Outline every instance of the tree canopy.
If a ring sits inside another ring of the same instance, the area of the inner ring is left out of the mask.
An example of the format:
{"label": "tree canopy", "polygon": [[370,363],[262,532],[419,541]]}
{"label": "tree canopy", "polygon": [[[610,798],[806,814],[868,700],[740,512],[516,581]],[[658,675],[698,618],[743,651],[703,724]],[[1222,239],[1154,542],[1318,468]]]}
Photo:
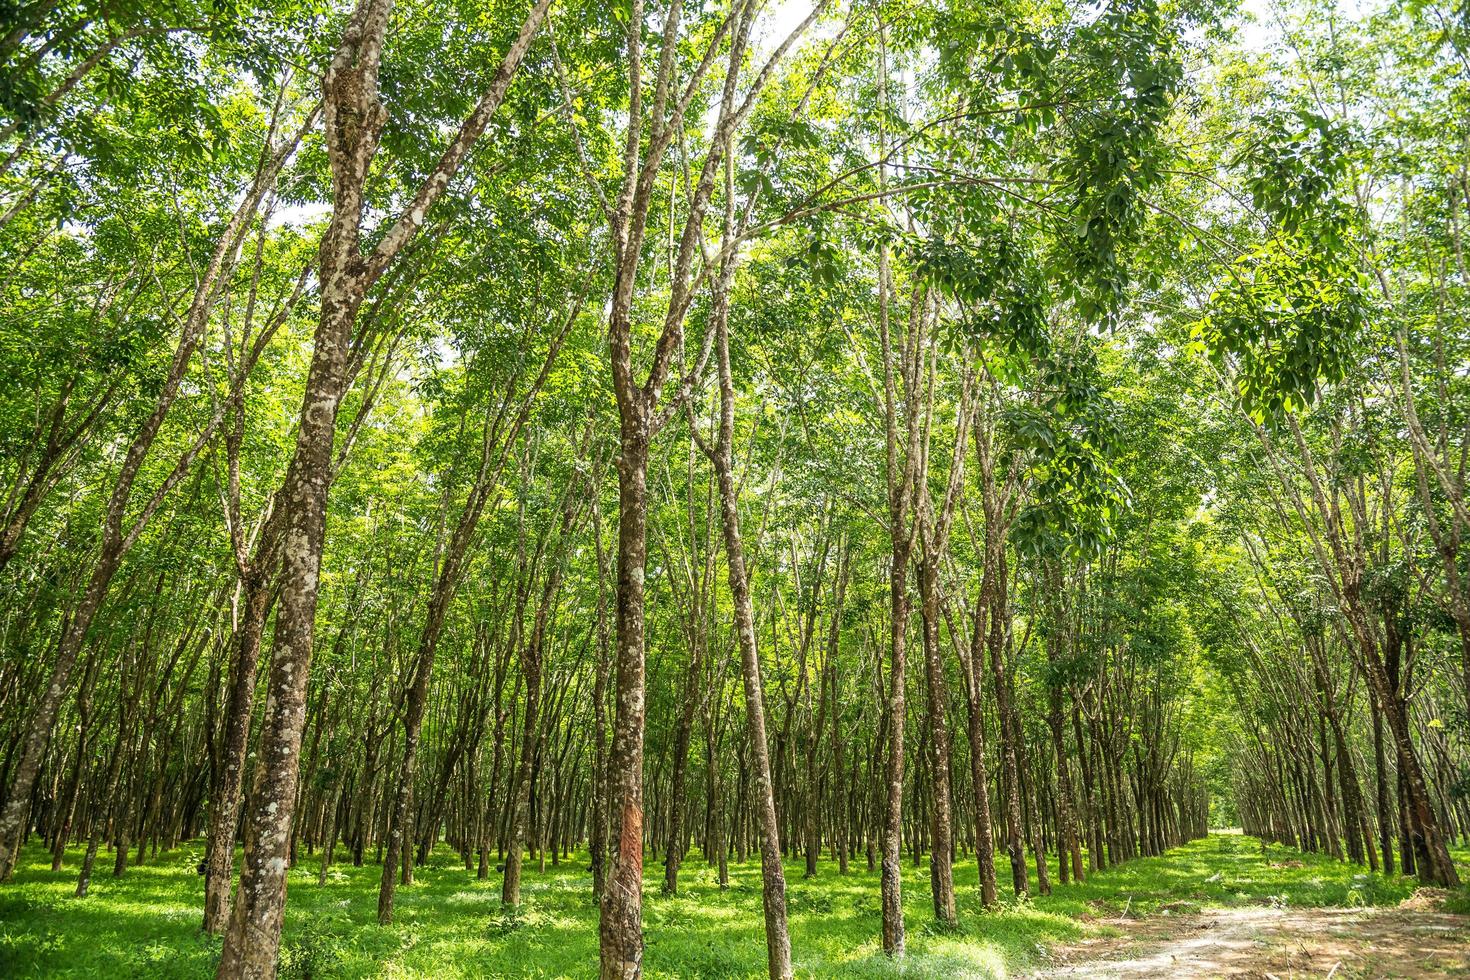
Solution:
{"label": "tree canopy", "polygon": [[760,862],[769,975],[794,975],[783,857],[816,874],[879,871],[874,937],[890,958],[906,953],[902,861],[927,860],[935,923],[953,929],[968,890],[986,907],[1234,826],[1260,838],[1449,888],[1461,880],[1450,848],[1470,838],[1470,360],[1465,241],[1470,213],[1470,28],[1464,8],[1405,0],[1371,4],[909,0],[511,0],[237,4],[10,0],[0,26],[0,882],[39,837],[61,869],[70,843],[84,845],[78,896],[108,847],[116,876],[185,840],[204,840],[202,928],[222,938],[218,976],[274,976],[292,869],[381,863],[377,921],[386,928],[416,872],[444,844],[512,910],[537,902],[523,876],[585,847],[604,978],[638,977],[649,941],[643,882],[675,895],[685,861]]}

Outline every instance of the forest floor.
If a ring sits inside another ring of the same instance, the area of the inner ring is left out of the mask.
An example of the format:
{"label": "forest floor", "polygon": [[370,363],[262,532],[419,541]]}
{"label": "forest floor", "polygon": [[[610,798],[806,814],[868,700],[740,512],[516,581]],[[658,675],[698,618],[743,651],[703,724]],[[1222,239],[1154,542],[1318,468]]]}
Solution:
{"label": "forest floor", "polygon": [[[798,976],[1008,977],[1327,976],[1447,977],[1464,968],[1470,893],[1416,895],[1412,881],[1370,874],[1348,865],[1232,835],[1213,835],[1159,857],[1128,862],[1033,900],[983,912],[976,897],[973,857],[956,864],[961,926],[951,932],[930,924],[927,867],[904,866],[909,955],[898,965],[884,958],[879,947],[878,878],[859,860],[845,878],[824,861],[815,880],[803,880],[799,861],[787,865],[794,960]],[[596,973],[596,915],[584,854],[541,872],[528,861],[520,915],[500,909],[498,874],[483,883],[466,874],[455,853],[441,847],[412,887],[401,889],[393,926],[375,925],[377,866],[335,866],[319,887],[316,861],[306,858],[291,872],[282,978],[375,977],[584,977]],[[210,977],[219,943],[198,931],[203,881],[194,873],[201,847],[192,843],[111,878],[111,861],[100,859],[89,898],[72,898],[79,852],[68,852],[65,870],[51,873],[48,856],[37,845],[25,850],[13,884],[0,888],[0,977]],[[660,896],[661,866],[649,861],[645,898],[646,976],[663,978],[760,977],[764,971],[759,862],[731,866],[731,889],[721,892],[713,869],[696,853],[685,864],[678,897]]]}

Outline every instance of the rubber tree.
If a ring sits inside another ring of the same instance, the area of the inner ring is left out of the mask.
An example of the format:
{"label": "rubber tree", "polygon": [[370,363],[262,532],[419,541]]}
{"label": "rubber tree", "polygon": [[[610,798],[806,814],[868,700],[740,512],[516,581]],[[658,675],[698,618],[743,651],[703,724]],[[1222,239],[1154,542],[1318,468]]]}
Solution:
{"label": "rubber tree", "polygon": [[350,16],[323,78],[324,133],[333,191],[332,212],[319,249],[318,278],[320,309],[294,451],[278,498],[284,510],[279,608],[268,688],[270,706],[264,719],[240,882],[217,973],[219,977],[274,977],[284,911],[286,874],[299,775],[300,759],[337,416],[347,385],[349,363],[359,313],[367,294],[422,229],[426,218],[503,102],[512,80],[544,19],[550,0],[534,2],[487,87],[429,174],[369,252],[362,247],[369,177],[388,115],[379,95],[379,77],[392,0],[360,0]]}

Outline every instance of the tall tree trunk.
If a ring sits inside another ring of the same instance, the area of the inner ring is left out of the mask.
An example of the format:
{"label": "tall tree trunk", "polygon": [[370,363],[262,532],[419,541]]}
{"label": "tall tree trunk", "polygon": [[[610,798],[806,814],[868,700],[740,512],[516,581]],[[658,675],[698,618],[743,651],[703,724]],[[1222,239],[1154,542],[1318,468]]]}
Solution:
{"label": "tall tree trunk", "polygon": [[662,890],[665,895],[677,894],[679,869],[688,836],[685,829],[684,815],[687,805],[686,785],[689,753],[692,736],[694,717],[699,701],[699,686],[703,667],[705,639],[699,634],[703,628],[702,603],[695,601],[690,632],[692,654],[685,680],[673,751],[669,820],[665,856],[665,872]]}
{"label": "tall tree trunk", "polygon": [[784,871],[781,862],[781,843],[767,743],[764,697],[753,610],[745,562],[732,457],[733,429],[733,392],[725,327],[721,322],[717,339],[721,393],[721,417],[719,442],[714,458],[722,505],[723,530],[736,631],[741,655],[743,684],[747,709],[749,758],[755,785],[755,806],[759,820],[764,912],[770,980],[788,980],[794,975],[787,921]]}
{"label": "tall tree trunk", "polygon": [[967,737],[970,751],[971,780],[974,796],[974,835],[982,906],[989,908],[997,902],[994,840],[986,757],[983,686],[987,615],[991,605],[989,591],[994,585],[992,569],[988,560],[973,614],[968,656],[962,666],[966,672]]}
{"label": "tall tree trunk", "polygon": [[220,935],[228,923],[235,843],[257,679],[257,671],[265,625],[271,601],[271,584],[279,555],[275,550],[277,522],[272,515],[261,535],[261,546],[256,563],[242,580],[243,612],[237,633],[224,721],[225,728],[218,783],[214,786],[206,851],[204,931]]}
{"label": "tall tree trunk", "polygon": [[1018,897],[1030,893],[1022,832],[1021,791],[1018,758],[1018,733],[1014,731],[1013,695],[1005,659],[1006,629],[1004,623],[1008,621],[1007,578],[1006,558],[1003,552],[996,560],[996,588],[993,593],[987,644],[1000,726],[1002,772],[1005,795],[1006,838],[1005,842],[1012,870],[1014,892]]}
{"label": "tall tree trunk", "polygon": [[333,212],[319,250],[320,309],[312,360],[305,387],[295,449],[279,498],[285,508],[280,606],[269,686],[270,708],[264,722],[238,899],[233,909],[218,970],[219,978],[274,977],[284,910],[286,877],[299,775],[299,756],[303,731],[337,411],[345,392],[357,315],[366,294],[413,238],[501,104],[515,72],[540,27],[550,0],[537,0],[483,94],[418,191],[366,257],[361,251],[361,233],[367,182],[387,114],[379,98],[378,75],[391,0],[359,0],[322,81],[326,149],[333,176]]}
{"label": "tall tree trunk", "polygon": [[1383,743],[1382,716],[1375,703],[1370,701],[1370,711],[1372,719],[1375,760],[1375,792],[1379,838],[1384,874],[1392,876],[1394,872],[1393,834],[1388,791],[1387,762]]}
{"label": "tall tree trunk", "polygon": [[124,748],[123,743],[130,716],[126,706],[120,699],[119,710],[118,736],[109,761],[103,793],[98,798],[100,804],[94,816],[87,848],[79,875],[75,893],[76,897],[87,897],[94,865],[102,836],[105,831],[109,810],[117,814],[118,808],[116,792],[120,778]]}
{"label": "tall tree trunk", "polygon": [[413,800],[413,790],[423,720],[427,705],[429,685],[438,637],[449,600],[449,590],[444,588],[445,579],[442,573],[430,601],[429,620],[422,632],[411,683],[406,695],[404,713],[404,738],[394,786],[393,806],[389,813],[377,908],[378,923],[383,926],[391,922],[400,864],[408,860],[408,836],[411,831],[409,815]]}
{"label": "tall tree trunk", "polygon": [[643,865],[643,766],[645,698],[644,593],[646,547],[648,435],[645,423],[624,417],[619,464],[619,515],[616,602],[616,698],[610,757],[611,798],[614,833],[610,841],[609,870],[601,900],[599,932],[602,980],[629,980],[641,974],[642,942],[641,893]]}
{"label": "tall tree trunk", "polygon": [[606,754],[606,689],[610,663],[607,622],[607,560],[601,532],[601,505],[599,499],[592,502],[592,515],[598,572],[598,588],[596,612],[598,655],[594,665],[593,713],[593,765],[591,777],[590,827],[588,833],[594,896],[600,901],[604,892],[607,857],[607,804],[609,789]]}
{"label": "tall tree trunk", "polygon": [[951,809],[951,742],[947,716],[948,696],[939,641],[939,618],[938,553],[926,548],[926,553],[917,564],[927,684],[932,798],[931,813],[931,889],[936,920],[947,926],[957,925],[957,918],[952,869],[953,823]]}
{"label": "tall tree trunk", "polygon": [[1082,860],[1078,837],[1072,784],[1064,734],[1061,689],[1054,683],[1049,690],[1048,724],[1052,734],[1058,789],[1056,801],[1058,830],[1059,878],[1063,884],[1068,882],[1068,861],[1070,857],[1072,874],[1079,881],[1083,880]]}
{"label": "tall tree trunk", "polygon": [[[545,642],[551,610],[558,595],[564,569],[560,546],[567,538],[576,512],[576,491],[580,481],[573,480],[569,485],[562,504],[562,517],[558,534],[558,550],[553,554],[536,612],[530,639],[523,653],[522,668],[526,690],[522,752],[511,795],[512,814],[502,889],[502,904],[519,906],[522,863],[522,845],[529,819],[531,785],[536,761],[540,750],[542,681]],[[544,845],[540,852],[544,870]]]}
{"label": "tall tree trunk", "polygon": [[264,720],[238,897],[234,905],[218,971],[219,978],[274,976],[284,909],[286,875],[299,775],[299,755],[303,732],[326,512],[330,460],[352,325],[362,297],[338,276],[323,276],[322,316],[314,355],[305,390],[296,450],[281,495],[286,508],[280,600],[275,645],[268,685],[269,708]]}

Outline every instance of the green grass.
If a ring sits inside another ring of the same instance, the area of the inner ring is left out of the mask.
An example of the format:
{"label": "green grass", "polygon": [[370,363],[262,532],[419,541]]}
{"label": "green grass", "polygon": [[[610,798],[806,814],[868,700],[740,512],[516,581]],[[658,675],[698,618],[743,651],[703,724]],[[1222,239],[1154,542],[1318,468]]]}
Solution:
{"label": "green grass", "polygon": [[[979,907],[973,858],[956,865],[961,927],[949,932],[932,926],[926,866],[903,868],[909,955],[898,965],[883,957],[879,944],[878,877],[857,863],[846,878],[824,862],[815,881],[802,880],[799,862],[787,867],[794,960],[799,976],[1006,977],[1038,961],[1049,946],[1097,932],[1096,918],[1259,902],[1316,906],[1396,903],[1413,892],[1412,881],[1369,874],[1355,867],[1273,846],[1263,855],[1258,841],[1236,835],[1215,835],[1152,859],[1142,859],[1093,875],[1083,884],[1056,888],[1054,895],[984,913]],[[399,890],[395,924],[385,929],[375,925],[377,866],[339,866],[319,888],[313,861],[292,872],[282,958],[282,977],[584,977],[596,973],[596,910],[583,855],[542,876],[528,863],[520,915],[509,915],[500,907],[498,875],[478,883],[446,848],[438,850],[413,887]],[[72,897],[79,854],[69,853],[66,870],[54,874],[39,846],[25,851],[13,884],[0,888],[0,977],[211,977],[220,944],[198,930],[203,880],[193,872],[201,851],[191,844],[114,879],[101,858],[89,898]],[[681,894],[671,899],[658,894],[661,867],[649,866],[645,891],[646,975],[669,978],[760,977],[765,964],[758,862],[731,866],[731,890],[720,892],[714,871],[695,853],[681,874]]]}

